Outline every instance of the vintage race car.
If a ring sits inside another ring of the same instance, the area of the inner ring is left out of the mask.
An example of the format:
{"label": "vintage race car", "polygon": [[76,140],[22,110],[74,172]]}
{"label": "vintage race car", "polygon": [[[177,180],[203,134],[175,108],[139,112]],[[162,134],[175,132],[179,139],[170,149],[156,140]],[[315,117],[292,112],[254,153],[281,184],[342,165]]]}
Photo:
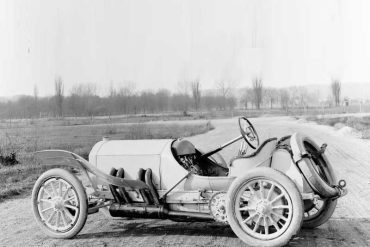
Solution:
{"label": "vintage race car", "polygon": [[[171,219],[177,221],[215,221],[228,224],[241,240],[250,246],[280,246],[288,243],[291,238],[298,233],[301,227],[314,228],[326,222],[334,212],[338,198],[346,194],[345,180],[337,181],[332,167],[325,155],[326,144],[319,147],[309,137],[296,133],[290,136],[269,139],[260,144],[256,130],[247,118],[242,117],[238,119],[241,135],[214,150],[204,153],[187,140],[182,139],[150,140],[110,140],[106,138],[96,144],[91,150],[88,161],[71,152],[59,150],[48,150],[37,152],[36,157],[45,164],[73,166],[81,171],[78,176],[66,169],[56,168],[47,171],[41,175],[35,184],[32,195],[33,210],[37,222],[47,235],[57,238],[70,238],[79,233],[86,221],[88,214],[96,213],[101,209],[108,209],[112,217],[152,218]],[[217,152],[240,139],[241,143],[239,154],[228,163]],[[247,147],[255,149],[253,153],[247,154]]]}

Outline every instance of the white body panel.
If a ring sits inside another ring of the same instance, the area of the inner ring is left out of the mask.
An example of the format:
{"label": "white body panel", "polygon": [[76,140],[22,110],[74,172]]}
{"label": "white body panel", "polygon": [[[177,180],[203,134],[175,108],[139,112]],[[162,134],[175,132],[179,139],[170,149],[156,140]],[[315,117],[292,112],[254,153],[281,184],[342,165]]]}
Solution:
{"label": "white body panel", "polygon": [[243,158],[243,157],[232,160],[229,170],[229,176],[240,176],[246,173],[252,169],[257,167],[260,166],[270,166],[271,162],[271,156],[273,151],[275,150],[277,141],[272,141],[268,143],[267,143],[260,152],[256,155],[252,157],[248,158]]}
{"label": "white body panel", "polygon": [[296,165],[294,163],[289,152],[287,150],[283,149],[277,149],[273,154],[271,163],[271,167],[282,172],[293,180],[297,186],[297,187],[301,193],[305,192],[309,192],[305,186],[304,180]]}
{"label": "white body panel", "polygon": [[[177,162],[172,153],[171,149],[172,139],[164,140],[122,140],[102,141],[97,143],[92,149],[89,155],[89,162],[108,175],[112,167],[118,169],[123,168],[125,172],[125,178],[130,179],[138,179],[138,172],[140,168],[146,169],[150,168],[152,171],[153,183],[156,188],[162,190],[167,190],[171,188],[189,173]],[[175,187],[173,191],[197,191],[201,190],[218,191],[226,191],[235,177],[216,177],[200,176],[192,174],[190,176]]]}
{"label": "white body panel", "polygon": [[229,176],[240,176],[246,173],[252,169],[258,167],[270,167],[276,170],[280,171],[292,179],[298,187],[299,191],[307,193],[312,191],[305,180],[303,178],[300,172],[297,167],[294,163],[290,154],[287,150],[283,149],[276,149],[277,141],[270,141],[256,156],[249,158],[239,158],[232,161],[229,172]]}
{"label": "white body panel", "polygon": [[[109,174],[111,168],[117,168],[115,169],[123,168],[125,172],[124,176],[128,179],[137,179],[139,170],[140,168],[145,169],[152,169],[153,183],[155,187],[161,189],[161,178],[160,174],[162,158],[165,151],[172,155],[170,150],[172,141],[171,139],[166,139],[164,140],[111,140],[98,142],[92,149],[89,155],[89,162],[105,173]],[[178,163],[173,158],[175,165]]]}
{"label": "white body panel", "polygon": [[[187,172],[176,160],[173,155],[171,150],[171,146],[172,142],[170,142],[165,148],[162,153],[161,157],[160,174],[160,178],[161,182],[160,185],[160,189],[165,190],[172,188],[172,187],[184,177],[188,174],[188,170]],[[185,181],[184,181],[174,188],[174,191],[183,191],[184,189],[184,185]]]}

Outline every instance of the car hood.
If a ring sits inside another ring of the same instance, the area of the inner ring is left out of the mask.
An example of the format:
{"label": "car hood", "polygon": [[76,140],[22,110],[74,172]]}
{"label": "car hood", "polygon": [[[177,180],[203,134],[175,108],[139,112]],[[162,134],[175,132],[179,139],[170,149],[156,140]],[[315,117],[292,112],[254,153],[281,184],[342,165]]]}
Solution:
{"label": "car hood", "polygon": [[123,155],[160,155],[167,144],[173,141],[172,139],[159,139],[157,140],[117,140],[101,141],[95,144],[90,153],[90,155],[108,156]]}

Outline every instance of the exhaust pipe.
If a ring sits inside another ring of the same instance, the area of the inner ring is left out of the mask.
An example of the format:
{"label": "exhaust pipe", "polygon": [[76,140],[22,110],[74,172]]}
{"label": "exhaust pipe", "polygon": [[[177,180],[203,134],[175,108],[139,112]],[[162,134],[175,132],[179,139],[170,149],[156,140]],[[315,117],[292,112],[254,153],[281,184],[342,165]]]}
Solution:
{"label": "exhaust pipe", "polygon": [[175,211],[171,211],[166,208],[162,205],[150,205],[124,204],[114,203],[109,207],[109,211],[112,217],[124,217],[141,218],[164,219],[179,219],[186,220],[190,221],[196,219],[199,221],[212,221],[213,219],[212,215],[201,213],[191,212]]}

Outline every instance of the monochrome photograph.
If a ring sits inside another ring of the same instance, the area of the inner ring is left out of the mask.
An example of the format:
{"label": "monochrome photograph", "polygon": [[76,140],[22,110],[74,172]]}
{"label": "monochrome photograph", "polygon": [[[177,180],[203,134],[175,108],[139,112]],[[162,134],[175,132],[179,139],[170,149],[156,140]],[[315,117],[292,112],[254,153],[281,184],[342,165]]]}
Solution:
{"label": "monochrome photograph", "polygon": [[271,246],[370,246],[370,2],[366,0],[226,0],[0,0],[0,246],[83,246],[208,247]]}

